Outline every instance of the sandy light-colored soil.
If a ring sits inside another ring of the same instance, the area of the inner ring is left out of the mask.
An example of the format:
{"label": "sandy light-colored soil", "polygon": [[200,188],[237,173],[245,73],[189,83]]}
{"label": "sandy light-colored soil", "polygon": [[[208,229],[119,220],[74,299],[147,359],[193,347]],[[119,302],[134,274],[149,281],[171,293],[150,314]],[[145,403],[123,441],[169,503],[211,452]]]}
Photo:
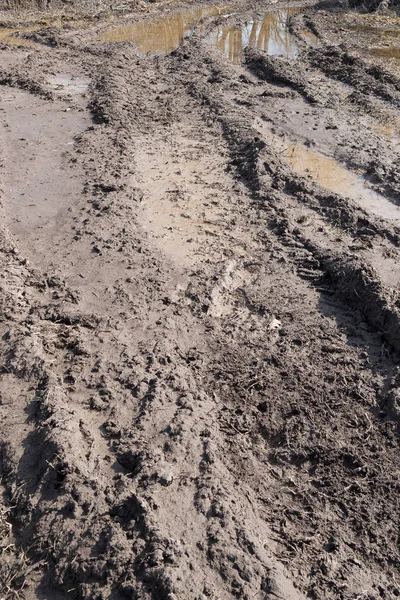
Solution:
{"label": "sandy light-colored soil", "polygon": [[[2,600],[388,600],[400,596],[399,479],[400,351],[400,75],[396,58],[384,59],[370,48],[392,48],[387,31],[400,31],[400,21],[395,16],[344,14],[307,6],[292,12],[292,4],[284,43],[292,58],[272,57],[261,44],[238,51],[236,36],[225,29],[262,22],[266,37],[276,34],[264,11],[284,11],[288,5],[193,6],[197,25],[177,47],[174,24],[185,17],[174,6],[141,4],[139,12],[61,26],[51,22],[14,30],[11,13],[3,14],[10,31],[0,36],[0,597]],[[168,25],[167,55],[140,47],[149,42],[142,28]],[[220,32],[218,39],[234,39],[227,54],[210,41]]]}

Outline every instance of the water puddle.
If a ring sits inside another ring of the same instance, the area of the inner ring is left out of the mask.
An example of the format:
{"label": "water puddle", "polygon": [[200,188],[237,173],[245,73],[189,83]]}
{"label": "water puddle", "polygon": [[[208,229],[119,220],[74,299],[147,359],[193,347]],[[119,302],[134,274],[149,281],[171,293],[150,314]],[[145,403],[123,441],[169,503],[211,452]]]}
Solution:
{"label": "water puddle", "polygon": [[[298,54],[298,42],[288,29],[288,21],[291,16],[299,13],[301,9],[297,7],[283,9],[270,13],[265,14],[262,18],[250,20],[243,25],[230,25],[218,27],[208,36],[207,41],[221,50],[232,61],[236,63],[242,63],[244,48],[250,44],[265,51],[270,55],[288,58],[296,58]],[[193,9],[167,15],[155,21],[143,20],[110,29],[102,33],[98,39],[104,42],[117,42],[132,41],[137,45],[140,55],[168,54],[178,47],[186,37],[190,36],[204,18],[220,15],[229,16],[235,8],[233,5],[218,7],[213,6],[200,9]],[[318,44],[318,37],[308,30],[300,30],[300,35],[312,45]]]}
{"label": "water puddle", "polygon": [[[233,25],[223,26],[214,30],[207,40],[219,49],[233,62],[238,64],[244,61],[244,50],[246,46],[253,46],[266,52],[270,55],[293,59],[298,56],[299,48],[295,37],[289,32],[288,23],[291,16],[300,12],[300,8],[295,7],[278,10],[272,13],[267,13],[260,19],[254,19],[242,25],[237,26]],[[314,45],[319,42],[317,36],[306,30],[301,30],[301,35],[305,37],[310,44]]]}
{"label": "water puddle", "polygon": [[100,35],[99,40],[105,42],[117,42],[132,41],[137,45],[138,49],[141,54],[167,54],[171,52],[181,45],[185,38],[192,33],[201,20],[207,17],[216,16],[220,14],[225,14],[228,10],[232,10],[232,7],[217,7],[213,6],[200,9],[193,9],[171,14],[155,21],[143,20],[128,24],[108,30]]}
{"label": "water puddle", "polygon": [[285,136],[281,137],[273,133],[266,123],[256,122],[255,127],[268,141],[292,169],[298,174],[312,179],[328,190],[350,198],[356,202],[364,209],[382,218],[393,220],[400,220],[400,208],[378,193],[367,187],[365,179],[362,174],[349,170],[334,159],[309,150],[303,143],[293,143]]}
{"label": "water puddle", "polygon": [[8,28],[0,27],[0,43],[8,45],[16,45],[21,46],[38,48],[39,45],[32,40],[19,37],[15,34],[32,32],[39,28],[34,28],[12,29]]}
{"label": "water puddle", "polygon": [[54,91],[56,95],[80,95],[86,93],[88,86],[90,82],[90,79],[85,77],[75,77],[69,74],[56,74],[51,76],[48,80]]}
{"label": "water puddle", "polygon": [[357,25],[346,25],[347,29],[361,33],[371,34],[376,34],[380,36],[391,37],[399,37],[400,33],[400,29],[386,28],[376,25],[355,24]]}
{"label": "water puddle", "polygon": [[388,27],[386,22],[376,22],[349,24],[345,24],[345,28],[351,32],[353,31],[359,34],[364,35],[365,41],[368,45],[368,52],[376,57],[400,59],[400,48],[399,44],[400,32],[400,22],[393,23]]}
{"label": "water puddle", "polygon": [[398,46],[391,46],[389,47],[374,47],[370,48],[370,51],[373,55],[385,58],[393,58],[399,60],[400,58],[400,47]]}

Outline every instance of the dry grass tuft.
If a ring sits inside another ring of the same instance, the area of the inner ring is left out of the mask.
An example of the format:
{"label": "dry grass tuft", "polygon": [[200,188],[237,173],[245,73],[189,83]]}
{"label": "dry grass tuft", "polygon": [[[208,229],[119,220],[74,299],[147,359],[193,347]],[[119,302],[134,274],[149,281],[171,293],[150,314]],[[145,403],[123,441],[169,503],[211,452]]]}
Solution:
{"label": "dry grass tuft", "polygon": [[12,10],[35,10],[39,9],[46,8],[47,3],[43,0],[5,0],[5,8]]}
{"label": "dry grass tuft", "polygon": [[12,533],[12,528],[8,518],[11,508],[6,508],[0,504],[0,600],[20,600],[22,591],[26,583],[26,577],[28,570],[28,561],[26,555],[22,550],[17,548],[13,542]]}

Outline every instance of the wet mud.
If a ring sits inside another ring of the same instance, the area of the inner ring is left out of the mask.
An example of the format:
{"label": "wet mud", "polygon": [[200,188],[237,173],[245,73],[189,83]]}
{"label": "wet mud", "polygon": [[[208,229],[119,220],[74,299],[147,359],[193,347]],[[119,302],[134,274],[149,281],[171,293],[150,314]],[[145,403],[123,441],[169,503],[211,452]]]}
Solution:
{"label": "wet mud", "polygon": [[274,149],[296,173],[315,181],[327,190],[349,197],[359,204],[365,210],[385,219],[400,221],[400,207],[392,202],[383,195],[378,193],[367,187],[367,182],[365,176],[349,169],[331,157],[324,156],[323,154],[314,152],[304,144],[300,142],[294,143],[283,134],[279,134],[275,129],[271,130],[262,122],[255,122],[255,129],[265,137]]}
{"label": "wet mud", "polygon": [[[400,335],[400,164],[399,160],[400,80],[395,63],[373,55],[372,50],[396,39],[397,17],[325,10],[312,5],[255,3],[255,5],[142,5],[129,15],[113,15],[71,27],[40,26],[33,32],[17,26],[0,31],[0,266],[0,424],[0,597],[9,600],[203,600],[394,599],[400,595],[399,511]],[[29,47],[9,40],[16,37],[33,42]],[[387,30],[366,36],[364,27]]]}

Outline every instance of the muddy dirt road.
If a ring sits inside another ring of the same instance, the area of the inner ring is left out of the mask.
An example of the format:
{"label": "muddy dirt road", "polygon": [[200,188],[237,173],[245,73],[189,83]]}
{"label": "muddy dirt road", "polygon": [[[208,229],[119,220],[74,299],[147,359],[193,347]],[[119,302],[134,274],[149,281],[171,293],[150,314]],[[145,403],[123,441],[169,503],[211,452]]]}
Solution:
{"label": "muddy dirt road", "polygon": [[400,72],[397,58],[400,20],[392,15],[366,15],[280,3],[272,5],[141,5],[141,12],[82,21],[41,23],[4,13],[8,28],[0,29],[1,335],[0,417],[1,421],[0,598],[34,600],[123,600],[390,599],[400,596],[399,514],[400,324]]}

